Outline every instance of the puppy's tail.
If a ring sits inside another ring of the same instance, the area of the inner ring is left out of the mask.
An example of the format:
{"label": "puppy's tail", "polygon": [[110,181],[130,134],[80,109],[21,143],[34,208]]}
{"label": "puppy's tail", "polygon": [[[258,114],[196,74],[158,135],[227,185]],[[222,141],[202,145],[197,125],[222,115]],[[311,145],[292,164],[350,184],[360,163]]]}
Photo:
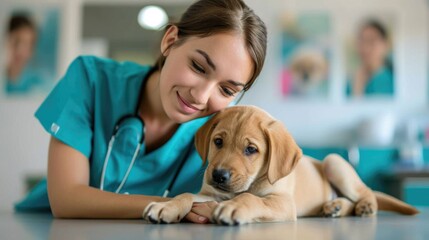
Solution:
{"label": "puppy's tail", "polygon": [[380,192],[374,191],[376,198],[379,210],[391,211],[400,213],[406,215],[414,215],[420,213],[417,209],[410,205],[402,201],[384,193]]}

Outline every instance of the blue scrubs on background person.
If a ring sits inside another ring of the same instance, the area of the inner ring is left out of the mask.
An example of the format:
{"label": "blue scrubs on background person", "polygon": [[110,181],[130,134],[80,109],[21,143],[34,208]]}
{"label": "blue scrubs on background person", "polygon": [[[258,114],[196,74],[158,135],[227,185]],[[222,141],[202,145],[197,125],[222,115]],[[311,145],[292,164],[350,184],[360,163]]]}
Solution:
{"label": "blue scrubs on background person", "polygon": [[[393,96],[394,94],[394,78],[392,70],[389,69],[389,67],[384,66],[374,73],[368,81],[365,87],[364,94],[366,96],[380,95],[389,96]],[[351,81],[348,81],[347,86],[346,92],[347,96],[351,96],[352,94],[352,90]]]}
{"label": "blue scrubs on background person", "polygon": [[365,94],[368,95],[377,94],[381,94],[389,96],[393,96],[394,92],[394,88],[393,75],[392,71],[390,70],[386,67],[382,67],[375,73],[373,75],[368,82],[366,87],[365,90]]}
{"label": "blue scrubs on background person", "polygon": [[[129,62],[118,63],[112,60],[88,56],[82,56],[73,61],[65,75],[41,105],[35,114],[46,131],[54,137],[82,153],[90,160],[90,185],[99,189],[103,166],[109,142],[116,124],[123,116],[135,114],[140,99],[139,97],[142,87],[150,70],[150,66],[143,66]],[[205,117],[181,124],[172,137],[163,145],[149,153],[140,152],[132,169],[120,193],[162,196],[164,192],[172,182],[177,172],[177,177],[171,187],[169,197],[186,192],[197,193],[200,189],[202,184],[204,171],[206,167],[194,146],[194,136],[197,130],[207,121],[209,117]],[[111,156],[108,163],[104,183],[104,190],[114,192],[121,182],[130,163],[134,153],[136,143],[125,134],[118,136],[113,147]],[[15,209],[19,211],[32,210],[50,210],[45,179],[40,183],[20,202],[15,205]]]}
{"label": "blue scrubs on background person", "polygon": [[6,77],[6,79],[5,90],[7,94],[27,94],[32,92],[36,89],[42,89],[44,84],[44,79],[33,69],[29,67],[26,67],[22,72],[18,78],[13,80]]}

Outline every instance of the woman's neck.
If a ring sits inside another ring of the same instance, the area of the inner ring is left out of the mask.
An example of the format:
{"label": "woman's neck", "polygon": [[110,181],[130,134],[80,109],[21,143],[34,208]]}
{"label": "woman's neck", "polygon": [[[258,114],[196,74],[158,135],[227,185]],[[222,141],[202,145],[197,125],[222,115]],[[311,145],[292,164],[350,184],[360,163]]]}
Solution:
{"label": "woman's neck", "polygon": [[143,91],[142,97],[140,100],[139,114],[142,116],[145,121],[165,123],[167,125],[174,123],[166,114],[163,108],[160,95],[159,82],[160,71],[155,71],[150,75],[145,84]]}
{"label": "woman's neck", "polygon": [[159,80],[160,72],[155,70],[148,78],[144,88],[142,96],[140,100],[139,115],[145,121],[146,134],[145,138],[147,153],[161,146],[166,142],[173,136],[179,125],[168,117],[164,110],[161,100],[159,85]]}
{"label": "woman's neck", "polygon": [[373,61],[365,66],[367,72],[371,75],[378,71],[384,64],[384,60],[381,60],[377,61]]}
{"label": "woman's neck", "polygon": [[17,80],[21,73],[23,69],[23,67],[14,65],[12,66],[10,66],[7,70],[6,69],[8,78],[10,81],[14,81]]}

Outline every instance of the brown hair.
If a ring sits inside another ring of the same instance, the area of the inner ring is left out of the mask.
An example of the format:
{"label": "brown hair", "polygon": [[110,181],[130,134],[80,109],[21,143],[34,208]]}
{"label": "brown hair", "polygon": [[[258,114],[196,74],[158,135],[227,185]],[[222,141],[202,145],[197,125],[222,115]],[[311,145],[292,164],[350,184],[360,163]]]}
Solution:
{"label": "brown hair", "polygon": [[27,27],[35,31],[36,29],[36,27],[30,17],[22,13],[16,13],[11,16],[11,17],[8,24],[7,32],[10,33],[19,29]]}
{"label": "brown hair", "polygon": [[383,24],[378,21],[374,19],[370,19],[365,22],[365,23],[360,26],[361,30],[369,27],[375,29],[379,34],[383,40],[388,40],[388,34],[386,29],[383,25]]}
{"label": "brown hair", "polygon": [[[167,24],[166,29],[174,25],[178,27],[178,39],[171,47],[177,47],[184,43],[191,36],[206,37],[217,33],[228,32],[235,32],[243,34],[248,51],[254,63],[254,71],[250,80],[243,89],[246,91],[250,88],[261,71],[265,60],[267,43],[267,31],[264,22],[241,0],[199,0],[189,7],[182,16],[179,22]],[[165,57],[161,54],[156,63],[156,68],[161,69],[165,61]]]}

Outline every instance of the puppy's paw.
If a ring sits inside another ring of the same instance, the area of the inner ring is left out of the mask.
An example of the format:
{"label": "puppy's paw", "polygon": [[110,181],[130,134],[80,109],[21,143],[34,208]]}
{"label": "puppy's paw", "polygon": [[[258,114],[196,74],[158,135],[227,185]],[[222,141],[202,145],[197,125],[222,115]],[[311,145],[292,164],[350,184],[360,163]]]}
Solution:
{"label": "puppy's paw", "polygon": [[143,212],[143,219],[150,222],[155,224],[160,223],[175,223],[180,222],[181,219],[185,216],[187,212],[182,211],[173,201],[170,201],[166,202],[153,202],[148,205],[147,206]]}
{"label": "puppy's paw", "polygon": [[340,200],[335,199],[324,204],[322,211],[323,216],[328,217],[333,217],[333,218],[342,216],[341,215],[342,203]]}
{"label": "puppy's paw", "polygon": [[376,203],[372,201],[367,199],[363,199],[358,202],[355,207],[355,214],[358,216],[364,217],[368,217],[375,216],[377,211],[377,205]]}
{"label": "puppy's paw", "polygon": [[241,205],[236,202],[232,201],[224,201],[226,202],[221,202],[215,209],[213,213],[212,220],[212,222],[219,224],[226,225],[240,225],[253,222],[251,216],[250,217],[251,211],[241,204]]}

